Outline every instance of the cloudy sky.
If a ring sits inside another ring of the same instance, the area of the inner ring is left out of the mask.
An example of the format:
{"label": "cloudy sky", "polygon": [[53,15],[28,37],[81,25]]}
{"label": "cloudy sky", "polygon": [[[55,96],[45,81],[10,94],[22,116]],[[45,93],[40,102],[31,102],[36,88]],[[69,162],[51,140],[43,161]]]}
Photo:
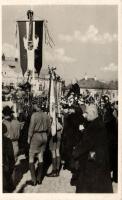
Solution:
{"label": "cloudy sky", "polygon": [[52,49],[48,46],[44,45],[44,50],[43,55],[44,57],[43,68],[47,67],[48,65],[52,66],[57,67],[57,72],[69,83],[73,78],[82,79],[86,73],[90,77],[96,77],[101,80],[113,80],[117,79],[118,61],[118,39],[118,29],[117,6],[113,5],[74,5],[44,6],[14,6],[2,6],[2,36],[3,50],[6,54],[6,56],[15,56],[17,53],[15,46],[16,46],[15,32],[16,28],[16,20],[20,19],[25,19],[27,10],[32,8],[35,14],[35,18],[48,20],[48,26],[50,34],[53,39],[55,45]]}

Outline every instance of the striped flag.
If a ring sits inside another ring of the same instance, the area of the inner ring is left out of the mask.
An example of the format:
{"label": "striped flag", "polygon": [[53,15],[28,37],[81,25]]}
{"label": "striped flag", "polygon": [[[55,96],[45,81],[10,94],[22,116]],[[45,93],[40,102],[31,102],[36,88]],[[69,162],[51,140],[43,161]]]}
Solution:
{"label": "striped flag", "polygon": [[23,76],[27,70],[32,70],[36,71],[39,76],[40,72],[40,71],[42,67],[42,58],[43,40],[43,21],[37,21],[33,20],[30,24],[30,21],[18,21],[17,23],[19,38],[19,43],[20,61],[20,65],[22,70]]}
{"label": "striped flag", "polygon": [[52,119],[51,130],[52,136],[55,136],[56,134],[56,107],[55,109],[56,104],[55,95],[54,86],[54,82],[53,78],[51,78],[50,85],[50,101],[49,110],[50,116]]}
{"label": "striped flag", "polygon": [[62,85],[61,81],[58,81],[57,84],[57,109],[58,117],[61,117],[61,105],[60,107],[62,93],[62,87],[61,83]]}

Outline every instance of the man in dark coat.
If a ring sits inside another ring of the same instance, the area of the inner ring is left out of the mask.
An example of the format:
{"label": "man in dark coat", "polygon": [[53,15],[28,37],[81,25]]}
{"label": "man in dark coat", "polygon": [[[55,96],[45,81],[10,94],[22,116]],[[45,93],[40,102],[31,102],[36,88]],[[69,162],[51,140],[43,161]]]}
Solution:
{"label": "man in dark coat", "polygon": [[113,181],[117,182],[118,181],[118,177],[117,173],[118,169],[117,165],[118,161],[118,126],[115,116],[113,115],[113,111],[114,111],[110,102],[109,103],[109,98],[107,96],[103,96],[103,116],[102,114],[103,122],[104,122],[107,133],[109,147],[109,151],[110,167],[112,173],[113,171]]}
{"label": "man in dark coat", "polygon": [[2,158],[3,174],[3,191],[4,193],[8,192],[12,192],[14,188],[14,186],[12,178],[12,174],[14,169],[15,163],[13,147],[11,139],[7,138],[5,135],[7,132],[7,128],[5,124],[3,122],[2,125]]}
{"label": "man in dark coat", "polygon": [[77,145],[80,140],[82,136],[80,131],[79,129],[79,125],[83,124],[84,120],[83,116],[82,115],[82,111],[79,105],[75,106],[73,105],[68,108],[68,115],[64,115],[64,126],[62,140],[62,147],[61,151],[62,155],[62,158],[65,162],[65,168],[69,170],[71,170],[70,168],[72,156],[73,147]]}
{"label": "man in dark coat", "polygon": [[100,119],[99,121],[97,109],[94,104],[86,107],[86,117],[89,123],[87,127],[84,131],[83,136],[81,141],[74,150],[73,153],[73,157],[75,160],[79,160],[79,176],[76,187],[76,193],[111,193],[113,192],[112,188],[112,184],[110,174],[109,158],[108,149],[108,144],[106,132],[104,125]]}

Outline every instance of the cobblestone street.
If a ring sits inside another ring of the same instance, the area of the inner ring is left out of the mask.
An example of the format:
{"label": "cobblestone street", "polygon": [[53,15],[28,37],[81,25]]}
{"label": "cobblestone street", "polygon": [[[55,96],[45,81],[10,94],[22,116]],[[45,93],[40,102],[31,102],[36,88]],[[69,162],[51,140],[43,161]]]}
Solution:
{"label": "cobblestone street", "polygon": [[[30,183],[31,179],[30,172],[29,170],[26,171],[25,169],[25,173],[22,176],[21,180],[18,183],[15,190],[14,189],[14,193],[75,193],[75,186],[71,186],[70,184],[71,174],[68,170],[65,170],[61,169],[59,177],[44,177],[44,179],[42,183],[42,185],[31,186]],[[114,192],[117,192],[117,185],[115,182],[113,185]],[[51,170],[51,165],[48,171],[49,173]],[[22,170],[22,166],[21,165],[20,170]],[[19,172],[18,174],[15,176],[19,176]],[[17,178],[19,177],[15,177],[15,179]],[[25,163],[24,166],[26,166]]]}
{"label": "cobblestone street", "polygon": [[[24,174],[23,175],[15,190],[14,189],[14,193],[74,193],[75,191],[75,187],[73,187],[70,185],[71,173],[67,170],[65,170],[61,169],[59,177],[47,177],[45,176],[43,180],[42,185],[32,186],[30,184],[31,179],[30,172],[31,171],[28,171]],[[50,165],[48,172],[50,172],[52,167]]]}

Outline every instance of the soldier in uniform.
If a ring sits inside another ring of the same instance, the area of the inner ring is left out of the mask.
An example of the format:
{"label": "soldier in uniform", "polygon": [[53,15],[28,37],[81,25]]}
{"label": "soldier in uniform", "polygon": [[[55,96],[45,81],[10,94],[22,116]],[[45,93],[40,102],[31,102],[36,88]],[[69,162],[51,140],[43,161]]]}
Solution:
{"label": "soldier in uniform", "polygon": [[[50,123],[50,119],[48,115],[41,110],[41,106],[40,102],[38,102],[34,105],[36,112],[32,114],[29,128],[28,137],[28,143],[30,144],[29,155],[29,164],[31,175],[32,181],[32,185],[40,184],[42,183],[43,175],[43,155],[46,147],[47,141],[47,137],[50,132],[50,127],[51,129]],[[36,178],[35,168],[34,159],[37,155],[38,159],[38,163],[37,176]]]}

